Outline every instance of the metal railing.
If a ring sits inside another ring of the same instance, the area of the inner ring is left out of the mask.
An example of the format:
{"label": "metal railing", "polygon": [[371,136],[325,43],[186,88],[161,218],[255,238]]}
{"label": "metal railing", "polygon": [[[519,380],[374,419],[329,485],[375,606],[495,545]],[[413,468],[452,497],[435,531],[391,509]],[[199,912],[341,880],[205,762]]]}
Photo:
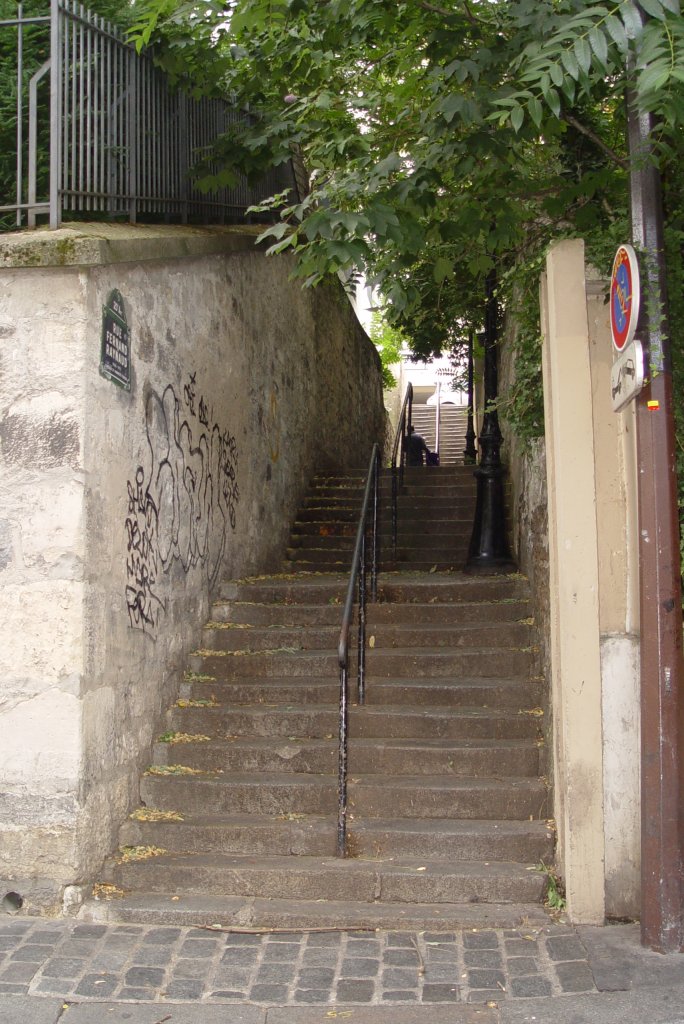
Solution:
{"label": "metal railing", "polygon": [[398,514],[398,494],[399,486],[403,485],[405,458],[405,441],[411,425],[413,394],[413,385],[409,382],[402,407],[394,442],[391,465],[392,485],[392,503],[391,512],[393,556],[396,560],[397,548]]}
{"label": "metal railing", "polygon": [[337,856],[342,857],[346,856],[347,814],[348,742],[349,670],[349,634],[353,616],[355,588],[358,580],[359,619],[358,624],[358,704],[363,705],[365,701],[365,671],[367,572],[367,538],[370,516],[371,554],[370,565],[371,573],[370,594],[372,602],[377,599],[377,582],[379,553],[378,530],[380,465],[379,446],[376,442],[373,448],[369,465],[353,556],[341,628],[338,651],[340,674],[338,775],[338,803]]}
{"label": "metal railing", "polygon": [[244,122],[248,115],[215,98],[194,99],[180,90],[174,90],[149,55],[139,55],[116,27],[73,0],[50,0],[45,15],[27,15],[19,2],[15,18],[0,20],[0,33],[16,32],[16,186],[13,196],[0,196],[0,214],[13,214],[17,226],[34,225],[38,216],[47,216],[51,227],[58,227],[65,211],[115,217],[211,222],[224,222],[243,218],[248,207],[287,187],[301,193],[301,176],[290,163],[268,173],[256,187],[249,187],[244,179],[235,187],[224,187],[202,193],[193,180],[192,169],[203,159],[203,176],[220,172],[220,166],[211,157],[213,143],[233,124]]}

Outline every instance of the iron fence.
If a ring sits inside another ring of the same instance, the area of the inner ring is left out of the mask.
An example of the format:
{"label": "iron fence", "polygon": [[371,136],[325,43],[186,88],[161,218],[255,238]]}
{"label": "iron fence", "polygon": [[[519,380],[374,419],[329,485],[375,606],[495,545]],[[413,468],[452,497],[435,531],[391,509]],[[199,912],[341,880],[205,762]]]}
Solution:
{"label": "iron fence", "polygon": [[[33,227],[41,216],[47,217],[51,227],[59,227],[64,213],[112,218],[213,222],[245,220],[247,207],[289,187],[301,196],[304,184],[301,168],[286,163],[271,171],[254,187],[243,181],[205,193],[198,188],[193,170],[203,160],[203,174],[215,173],[220,169],[211,156],[213,143],[230,127],[249,116],[217,98],[194,99],[174,88],[148,55],[139,55],[117,28],[73,0],[50,0],[50,14],[28,14],[20,2],[13,18],[0,20],[6,54],[8,33],[16,32],[16,150],[15,187],[12,195],[0,195],[0,218]],[[2,192],[13,192],[9,174],[2,175]],[[30,61],[27,57],[27,38],[30,43]]]}

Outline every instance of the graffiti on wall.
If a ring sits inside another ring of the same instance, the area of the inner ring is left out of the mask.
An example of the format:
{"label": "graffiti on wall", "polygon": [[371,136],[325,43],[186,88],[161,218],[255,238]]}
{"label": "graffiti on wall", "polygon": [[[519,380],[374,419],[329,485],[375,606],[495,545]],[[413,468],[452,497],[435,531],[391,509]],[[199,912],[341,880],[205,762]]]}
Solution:
{"label": "graffiti on wall", "polygon": [[127,575],[126,600],[131,627],[154,637],[159,623],[168,608],[160,586],[161,576],[177,563],[185,574],[198,567],[205,572],[210,587],[216,583],[225,551],[229,529],[235,529],[239,491],[237,479],[238,451],[235,437],[215,421],[212,410],[198,390],[196,374],[191,374],[179,396],[172,384],[160,395],[153,390],[148,395],[145,411],[146,434],[150,459],[149,470],[138,465],[133,480],[128,481],[128,502],[125,526],[127,546]]}

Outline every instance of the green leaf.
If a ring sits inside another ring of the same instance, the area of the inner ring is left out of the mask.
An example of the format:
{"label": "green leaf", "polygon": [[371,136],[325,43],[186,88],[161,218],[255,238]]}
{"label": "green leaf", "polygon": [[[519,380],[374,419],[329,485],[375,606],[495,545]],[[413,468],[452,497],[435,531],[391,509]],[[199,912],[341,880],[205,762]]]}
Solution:
{"label": "green leaf", "polygon": [[449,277],[453,276],[453,261],[441,256],[440,255],[435,262],[433,269],[433,276],[436,283],[440,284]]}
{"label": "green leaf", "polygon": [[536,127],[540,127],[543,115],[543,109],[541,104],[537,97],[532,97],[528,104],[530,115]]}
{"label": "green leaf", "polygon": [[374,175],[378,177],[387,177],[394,172],[399,170],[401,166],[401,160],[399,156],[396,152],[392,152],[388,156],[381,160],[374,166],[373,171]]}
{"label": "green leaf", "polygon": [[511,123],[515,132],[518,133],[523,123],[524,117],[524,111],[522,106],[518,105],[511,111]]}
{"label": "green leaf", "polygon": [[656,93],[663,87],[670,77],[670,69],[669,64],[664,63],[659,65],[655,65],[648,68],[639,75],[637,82],[637,91],[641,97],[645,97],[648,93]]}
{"label": "green leaf", "polygon": [[257,236],[257,243],[269,238],[282,239],[285,235],[291,229],[289,224],[285,222],[281,222],[269,227]]}
{"label": "green leaf", "polygon": [[551,110],[556,117],[560,117],[561,109],[561,102],[560,97],[557,91],[551,88],[545,95],[545,98]]}
{"label": "green leaf", "polygon": [[662,5],[661,0],[640,0],[640,5],[646,13],[659,20],[664,20],[665,16],[665,12]]}
{"label": "green leaf", "polygon": [[462,95],[458,93],[451,93],[444,98],[440,104],[440,110],[449,125],[457,113],[463,109],[464,99]]}
{"label": "green leaf", "polygon": [[595,54],[602,63],[606,63],[608,56],[608,45],[604,33],[597,28],[592,28],[589,34],[589,42]]}
{"label": "green leaf", "polygon": [[577,80],[579,76],[579,64],[572,50],[563,50],[561,54],[561,60],[568,73],[572,79]]}
{"label": "green leaf", "polygon": [[628,37],[633,38],[638,38],[641,34],[643,30],[641,16],[635,5],[629,0],[621,5],[620,11],[622,18]]}
{"label": "green leaf", "polygon": [[612,15],[605,19],[605,26],[608,32],[622,54],[628,51],[629,42],[622,20]]}
{"label": "green leaf", "polygon": [[580,36],[575,40],[573,48],[579,66],[584,72],[588,74],[590,70],[592,61],[591,49],[588,42],[584,37]]}
{"label": "green leaf", "polygon": [[556,87],[562,87],[564,77],[562,67],[557,63],[550,65],[549,70],[550,77]]}

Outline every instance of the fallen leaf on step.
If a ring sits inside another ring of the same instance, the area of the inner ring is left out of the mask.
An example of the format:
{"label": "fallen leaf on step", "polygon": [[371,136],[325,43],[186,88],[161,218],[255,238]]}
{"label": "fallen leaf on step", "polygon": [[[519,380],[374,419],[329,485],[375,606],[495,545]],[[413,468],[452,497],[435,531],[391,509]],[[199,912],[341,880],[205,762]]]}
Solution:
{"label": "fallen leaf on step", "polygon": [[374,648],[375,644],[375,636],[371,636],[369,639],[369,646],[371,649]]}
{"label": "fallen leaf on step", "polygon": [[422,866],[417,868],[416,867],[416,871],[423,872],[421,871],[426,871],[426,866]]}
{"label": "fallen leaf on step", "polygon": [[429,571],[431,573],[436,573],[437,569],[437,565],[433,565]]}

